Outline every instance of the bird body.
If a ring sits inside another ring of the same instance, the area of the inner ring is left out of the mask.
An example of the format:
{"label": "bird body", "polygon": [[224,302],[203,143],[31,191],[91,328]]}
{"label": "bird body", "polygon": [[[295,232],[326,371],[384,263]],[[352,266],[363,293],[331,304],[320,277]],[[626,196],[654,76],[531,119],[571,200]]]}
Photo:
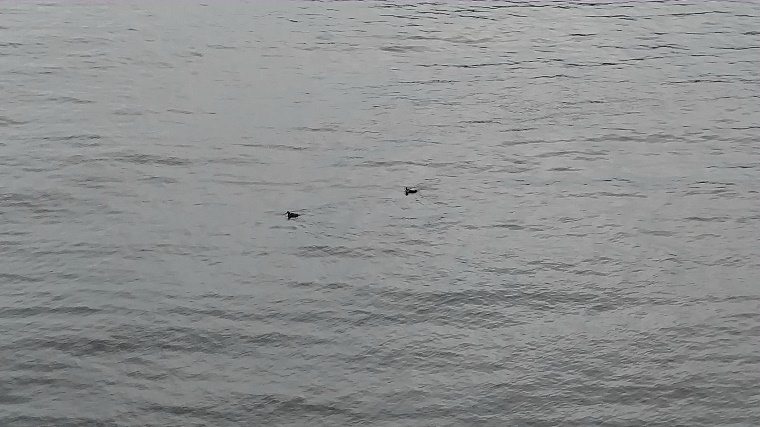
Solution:
{"label": "bird body", "polygon": [[418,189],[414,187],[405,187],[405,195],[414,194],[418,192]]}
{"label": "bird body", "polygon": [[288,220],[299,217],[301,215],[299,214],[288,211],[286,212],[287,218]]}

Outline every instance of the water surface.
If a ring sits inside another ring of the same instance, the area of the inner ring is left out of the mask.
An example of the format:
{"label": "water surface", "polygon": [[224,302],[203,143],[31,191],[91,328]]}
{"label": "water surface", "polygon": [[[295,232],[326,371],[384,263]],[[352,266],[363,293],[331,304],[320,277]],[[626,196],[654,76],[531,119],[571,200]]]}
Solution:
{"label": "water surface", "polygon": [[[60,2],[4,1],[0,7],[0,423],[5,426],[383,425],[387,426],[534,425],[760,425],[760,209],[758,189],[760,178],[760,4],[753,2],[438,2],[176,1]],[[419,186],[418,195],[403,196],[404,185]],[[303,213],[297,220],[285,220],[286,209]]]}

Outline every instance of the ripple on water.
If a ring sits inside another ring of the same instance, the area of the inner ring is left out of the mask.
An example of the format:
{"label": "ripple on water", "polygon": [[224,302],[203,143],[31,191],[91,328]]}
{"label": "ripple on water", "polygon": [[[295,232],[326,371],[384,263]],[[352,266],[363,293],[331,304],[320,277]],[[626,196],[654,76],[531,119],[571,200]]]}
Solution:
{"label": "ripple on water", "polygon": [[[3,93],[0,121],[0,417],[1,426],[78,425],[643,425],[758,425],[760,298],[758,291],[758,158],[757,31],[760,8],[753,2],[648,2],[645,8],[614,2],[328,2],[219,2],[175,8],[161,2],[55,3],[45,6],[22,2],[4,7],[0,70]],[[301,207],[304,217],[288,222],[283,212]],[[403,196],[403,185],[420,186],[417,197]]]}

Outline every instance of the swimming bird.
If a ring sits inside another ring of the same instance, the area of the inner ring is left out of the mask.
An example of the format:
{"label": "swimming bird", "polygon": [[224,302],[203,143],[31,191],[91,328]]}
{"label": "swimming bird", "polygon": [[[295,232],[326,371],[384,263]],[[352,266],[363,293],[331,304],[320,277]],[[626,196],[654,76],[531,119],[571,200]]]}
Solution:
{"label": "swimming bird", "polygon": [[418,192],[418,189],[414,187],[405,187],[405,195],[414,194]]}
{"label": "swimming bird", "polygon": [[299,217],[301,215],[299,214],[288,211],[286,212],[287,218],[288,220]]}

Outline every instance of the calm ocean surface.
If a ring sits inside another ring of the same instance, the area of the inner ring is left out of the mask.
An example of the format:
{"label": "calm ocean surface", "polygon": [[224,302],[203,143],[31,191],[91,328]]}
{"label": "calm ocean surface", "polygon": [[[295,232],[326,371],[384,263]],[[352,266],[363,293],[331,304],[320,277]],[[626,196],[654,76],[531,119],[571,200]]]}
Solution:
{"label": "calm ocean surface", "polygon": [[[758,426],[760,419],[760,1],[485,2],[133,1],[3,1],[0,9],[0,426],[593,426]],[[418,186],[419,194],[404,196],[404,185]],[[286,209],[303,214],[288,222]]]}

